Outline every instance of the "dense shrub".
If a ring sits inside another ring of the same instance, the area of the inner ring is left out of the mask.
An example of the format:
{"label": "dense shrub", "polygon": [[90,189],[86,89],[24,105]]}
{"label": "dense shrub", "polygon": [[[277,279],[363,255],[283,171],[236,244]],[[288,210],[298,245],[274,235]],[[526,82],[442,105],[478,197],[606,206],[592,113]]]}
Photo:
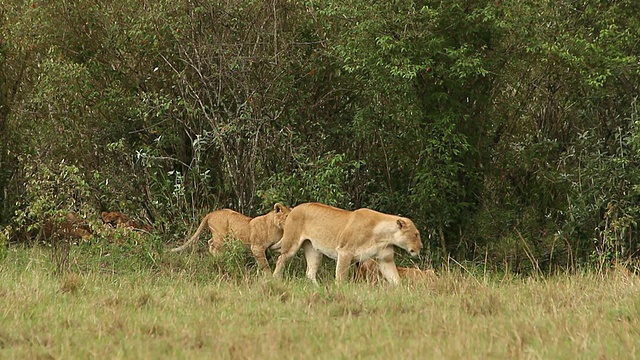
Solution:
{"label": "dense shrub", "polygon": [[594,2],[432,1],[395,3],[362,1],[340,2],[170,1],[99,3],[84,0],[72,2],[4,2],[0,10],[0,221],[12,241],[26,241],[45,219],[72,211],[93,222],[103,210],[119,210],[156,225],[156,233],[166,244],[182,239],[188,225],[213,208],[231,207],[253,217],[280,200],[292,206],[305,201],[320,201],[349,209],[364,207],[409,216],[419,225],[437,263],[451,257],[499,266],[506,264],[525,271],[590,262],[601,265],[616,259],[638,258],[638,113],[636,104],[640,81],[638,3],[633,1]]}

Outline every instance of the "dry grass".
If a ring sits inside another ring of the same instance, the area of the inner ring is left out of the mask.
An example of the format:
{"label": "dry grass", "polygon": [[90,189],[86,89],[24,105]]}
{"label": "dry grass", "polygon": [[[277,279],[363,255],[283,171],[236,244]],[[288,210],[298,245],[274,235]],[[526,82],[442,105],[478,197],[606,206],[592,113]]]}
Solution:
{"label": "dry grass", "polygon": [[237,281],[229,281],[211,274],[209,278],[196,278],[184,270],[112,272],[87,269],[59,277],[51,275],[49,259],[42,251],[20,250],[11,252],[0,266],[0,358],[64,359],[83,358],[177,358],[321,358],[511,358],[567,358],[637,358],[640,354],[640,278],[622,270],[602,275],[589,273],[535,279],[510,277],[477,278],[459,271],[443,273],[433,282],[404,283],[399,288],[355,282],[338,287],[331,283],[316,287],[301,278],[280,282],[252,275]]}

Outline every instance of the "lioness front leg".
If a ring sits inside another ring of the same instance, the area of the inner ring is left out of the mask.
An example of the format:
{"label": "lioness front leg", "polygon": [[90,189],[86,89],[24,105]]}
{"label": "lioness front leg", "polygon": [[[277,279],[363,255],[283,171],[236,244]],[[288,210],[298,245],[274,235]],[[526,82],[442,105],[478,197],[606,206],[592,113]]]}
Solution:
{"label": "lioness front leg", "polygon": [[380,252],[378,256],[378,267],[380,271],[386,280],[392,284],[396,286],[399,282],[399,275],[395,264],[394,257],[394,252],[393,247],[388,247]]}
{"label": "lioness front leg", "polygon": [[347,278],[348,270],[351,264],[353,259],[353,255],[349,253],[338,253],[338,256],[336,268],[336,282],[341,283]]}
{"label": "lioness front leg", "polygon": [[378,264],[380,271],[387,281],[396,286],[399,282],[399,275],[394,261],[386,262],[381,260]]}

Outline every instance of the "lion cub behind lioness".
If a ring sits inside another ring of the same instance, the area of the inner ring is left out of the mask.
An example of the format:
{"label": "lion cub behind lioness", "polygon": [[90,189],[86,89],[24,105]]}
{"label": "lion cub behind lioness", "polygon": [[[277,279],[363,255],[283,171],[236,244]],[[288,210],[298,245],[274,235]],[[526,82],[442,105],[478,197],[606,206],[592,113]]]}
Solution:
{"label": "lion cub behind lioness", "polygon": [[285,222],[283,237],[280,243],[282,253],[278,258],[274,272],[276,278],[282,278],[285,264],[297,251],[300,247],[304,248],[307,265],[307,277],[316,283],[316,274],[324,255],[337,260],[336,271],[336,281],[345,280],[350,264],[372,258],[376,259],[380,270],[385,279],[394,284],[399,283],[399,276],[394,260],[394,245],[404,249],[414,256],[418,255],[423,247],[419,232],[411,220],[400,216],[390,215],[367,209],[349,211],[318,203],[304,203],[293,208]]}
{"label": "lion cub behind lioness", "polygon": [[[354,275],[354,279],[358,281],[363,281],[371,283],[375,283],[382,278],[382,274],[379,269],[377,262],[373,259],[370,259],[360,262],[356,268]],[[437,279],[437,276],[433,270],[429,269],[420,269],[416,267],[397,267],[398,272],[400,279],[404,279],[412,281],[433,281]]]}
{"label": "lion cub behind lioness", "polygon": [[270,271],[266,256],[266,250],[278,242],[282,238],[284,222],[291,210],[287,207],[277,202],[271,211],[265,215],[259,216],[253,219],[235,211],[228,209],[217,210],[205,215],[196,231],[187,242],[180,246],[171,250],[173,252],[179,252],[185,249],[191,245],[197,240],[207,226],[212,236],[208,242],[209,246],[209,252],[213,255],[217,254],[225,239],[229,235],[237,238],[250,248],[258,264],[263,271]]}

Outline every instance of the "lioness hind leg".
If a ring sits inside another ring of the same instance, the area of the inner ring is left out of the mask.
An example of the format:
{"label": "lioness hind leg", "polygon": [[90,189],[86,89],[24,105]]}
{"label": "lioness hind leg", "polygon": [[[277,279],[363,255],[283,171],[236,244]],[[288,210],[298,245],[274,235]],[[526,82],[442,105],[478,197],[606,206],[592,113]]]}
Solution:
{"label": "lioness hind leg", "polygon": [[306,276],[317,285],[317,281],[316,276],[318,270],[322,262],[323,258],[323,254],[315,249],[312,244],[308,240],[303,244],[303,248],[307,265]]}
{"label": "lioness hind leg", "polygon": [[275,279],[282,279],[283,277],[284,267],[286,263],[293,255],[289,255],[285,253],[282,253],[277,259],[273,275]]}
{"label": "lioness hind leg", "polygon": [[283,279],[284,266],[286,265],[287,261],[291,259],[300,248],[302,244],[299,233],[289,233],[288,234],[286,230],[281,240],[279,241],[281,254],[279,256],[276,262],[275,269],[273,274],[274,278],[279,279]]}
{"label": "lioness hind leg", "polygon": [[275,268],[273,275],[276,279],[282,279],[283,277],[284,267],[288,261],[292,258],[299,249],[300,245],[289,247],[286,251],[283,243],[282,251],[277,260]]}
{"label": "lioness hind leg", "polygon": [[353,259],[353,255],[346,253],[339,253],[336,266],[336,282],[342,282],[347,276],[348,270],[351,264]]}

